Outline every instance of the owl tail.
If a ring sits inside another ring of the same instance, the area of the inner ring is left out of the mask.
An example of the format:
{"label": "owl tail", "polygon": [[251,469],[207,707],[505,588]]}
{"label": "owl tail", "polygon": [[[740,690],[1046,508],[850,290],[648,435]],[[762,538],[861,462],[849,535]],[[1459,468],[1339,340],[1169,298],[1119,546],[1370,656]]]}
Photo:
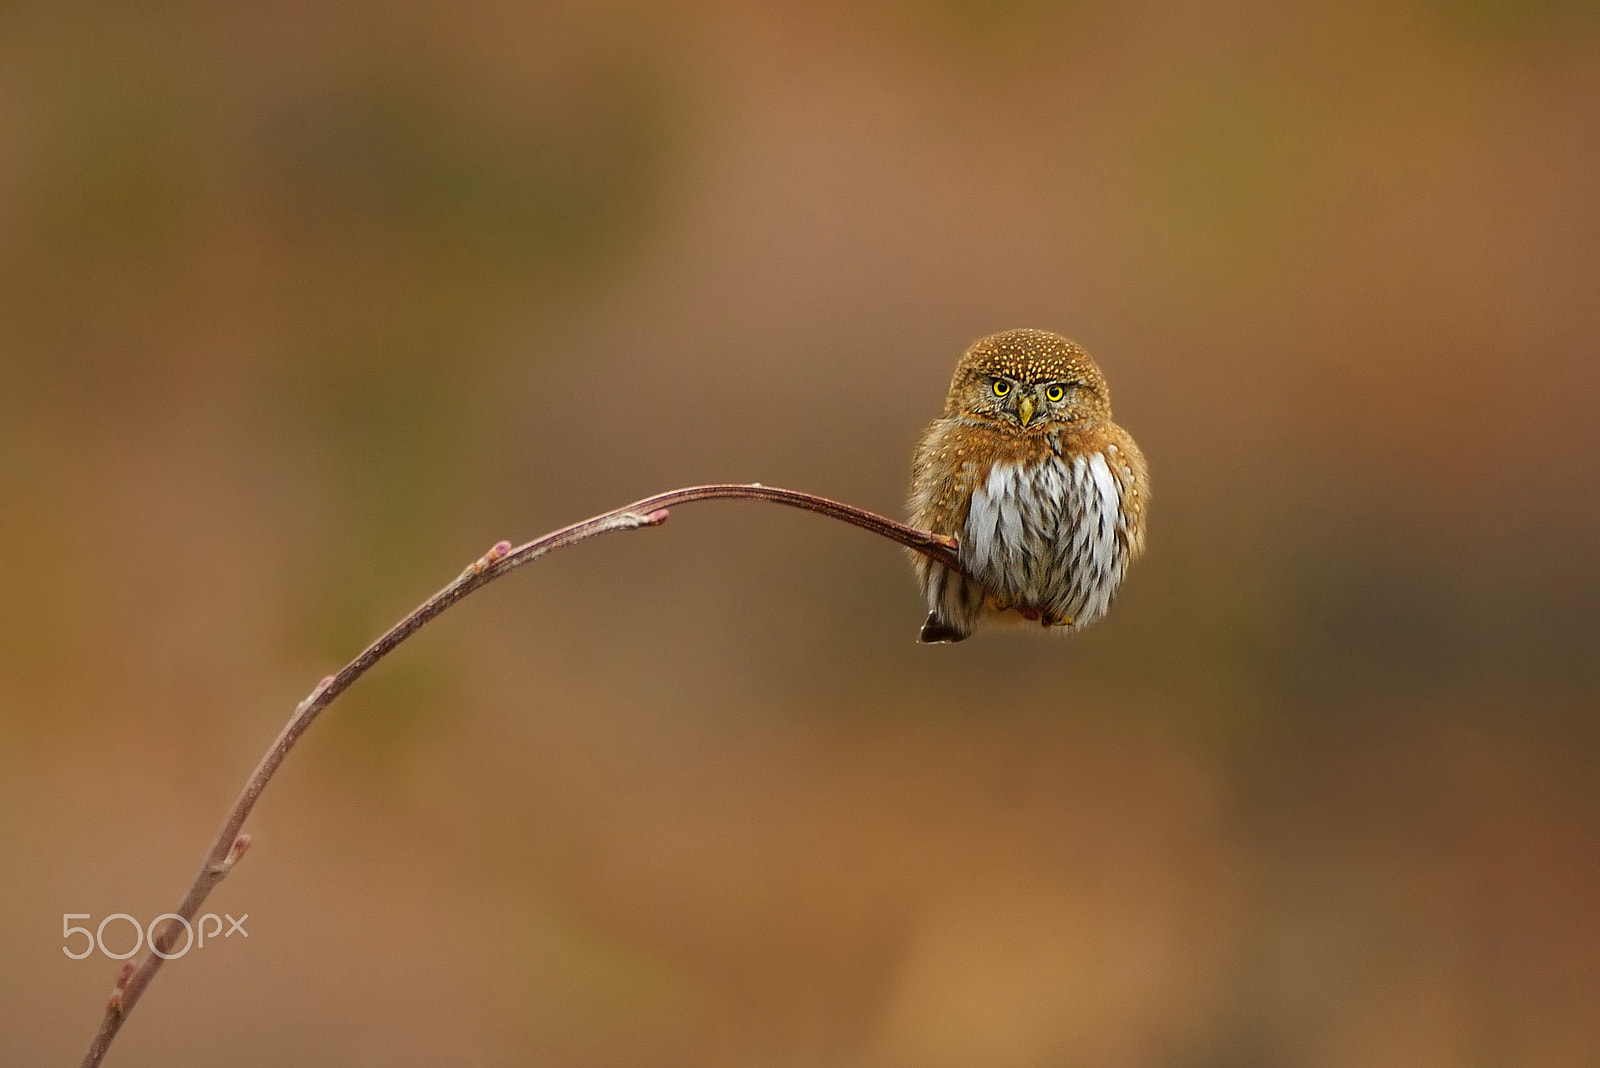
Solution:
{"label": "owl tail", "polygon": [[930,611],[918,637],[921,643],[950,643],[965,640],[970,634],[982,609],[983,597],[981,590],[960,574],[935,564],[929,564],[922,572],[926,600]]}
{"label": "owl tail", "polygon": [[928,644],[961,642],[970,636],[970,630],[948,622],[940,617],[939,612],[930,612],[919,633],[919,642]]}

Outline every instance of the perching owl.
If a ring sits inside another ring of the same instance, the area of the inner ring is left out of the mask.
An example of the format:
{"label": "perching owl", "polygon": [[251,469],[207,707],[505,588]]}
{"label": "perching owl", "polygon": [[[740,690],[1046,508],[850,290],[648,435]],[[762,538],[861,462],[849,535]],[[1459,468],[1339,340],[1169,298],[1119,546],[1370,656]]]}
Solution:
{"label": "perching owl", "polygon": [[1104,616],[1129,564],[1142,553],[1150,483],[1144,457],[1129,434],[1113,421],[1106,379],[1092,358],[1076,343],[1044,330],[1010,330],[977,341],[959,361],[946,401],[944,416],[929,426],[916,452],[910,508],[915,527],[956,537],[964,576],[918,555],[915,562],[930,613],[919,635],[922,642],[954,642],[967,638],[981,615],[1015,612],[1046,627],[1082,628]]}

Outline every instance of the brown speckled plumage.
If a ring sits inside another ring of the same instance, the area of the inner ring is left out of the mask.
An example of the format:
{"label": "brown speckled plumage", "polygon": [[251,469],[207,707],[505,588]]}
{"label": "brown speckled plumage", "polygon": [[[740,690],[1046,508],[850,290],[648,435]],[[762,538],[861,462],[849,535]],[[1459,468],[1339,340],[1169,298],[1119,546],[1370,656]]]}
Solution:
{"label": "brown speckled plumage", "polygon": [[963,640],[982,615],[1007,613],[1051,627],[1078,628],[1093,622],[1105,613],[1129,563],[1142,553],[1150,483],[1144,457],[1129,434],[1112,421],[1108,386],[1096,362],[1075,342],[1043,330],[1012,330],[981,339],[968,350],[956,368],[942,417],[928,428],[914,457],[911,508],[913,525],[958,538],[964,576],[919,557],[916,564],[930,610],[920,638],[926,642]]}

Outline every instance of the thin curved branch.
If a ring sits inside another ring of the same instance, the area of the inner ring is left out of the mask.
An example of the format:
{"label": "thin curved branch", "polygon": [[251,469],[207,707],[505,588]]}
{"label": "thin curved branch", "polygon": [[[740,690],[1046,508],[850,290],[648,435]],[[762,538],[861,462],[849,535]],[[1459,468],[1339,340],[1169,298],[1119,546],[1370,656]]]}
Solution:
{"label": "thin curved branch", "polygon": [[[614,531],[660,526],[673,507],[691,502],[718,499],[759,500],[796,507],[848,523],[894,541],[949,568],[960,571],[955,539],[925,532],[868,511],[822,497],[758,484],[716,484],[668,491],[550,533],[515,548],[502,541],[454,580],[394,625],[337,673],[324,679],[300,704],[256,767],[227,813],[223,826],[175,914],[192,922],[204,901],[248,848],[250,837],[241,833],[242,826],[274,773],[317,716],[346,689],[417,630],[469,594],[508,573],[551,552]],[[84,1068],[99,1066],[108,1048],[183,930],[182,924],[169,920],[152,941],[149,953],[136,964],[130,959],[123,967],[96,1034],[81,1063]]]}

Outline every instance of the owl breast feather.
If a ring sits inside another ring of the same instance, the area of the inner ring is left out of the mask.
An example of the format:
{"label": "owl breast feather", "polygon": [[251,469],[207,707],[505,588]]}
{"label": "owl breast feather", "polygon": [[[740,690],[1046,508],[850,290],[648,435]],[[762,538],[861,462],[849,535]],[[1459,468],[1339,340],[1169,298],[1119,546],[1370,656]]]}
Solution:
{"label": "owl breast feather", "polygon": [[997,461],[973,492],[959,550],[963,568],[986,592],[992,608],[1038,610],[1048,623],[1082,627],[1105,615],[1127,564],[1125,539],[1118,536],[1123,517],[1120,485],[1103,454],[1097,451],[1068,457],[1050,456],[1035,462]]}

